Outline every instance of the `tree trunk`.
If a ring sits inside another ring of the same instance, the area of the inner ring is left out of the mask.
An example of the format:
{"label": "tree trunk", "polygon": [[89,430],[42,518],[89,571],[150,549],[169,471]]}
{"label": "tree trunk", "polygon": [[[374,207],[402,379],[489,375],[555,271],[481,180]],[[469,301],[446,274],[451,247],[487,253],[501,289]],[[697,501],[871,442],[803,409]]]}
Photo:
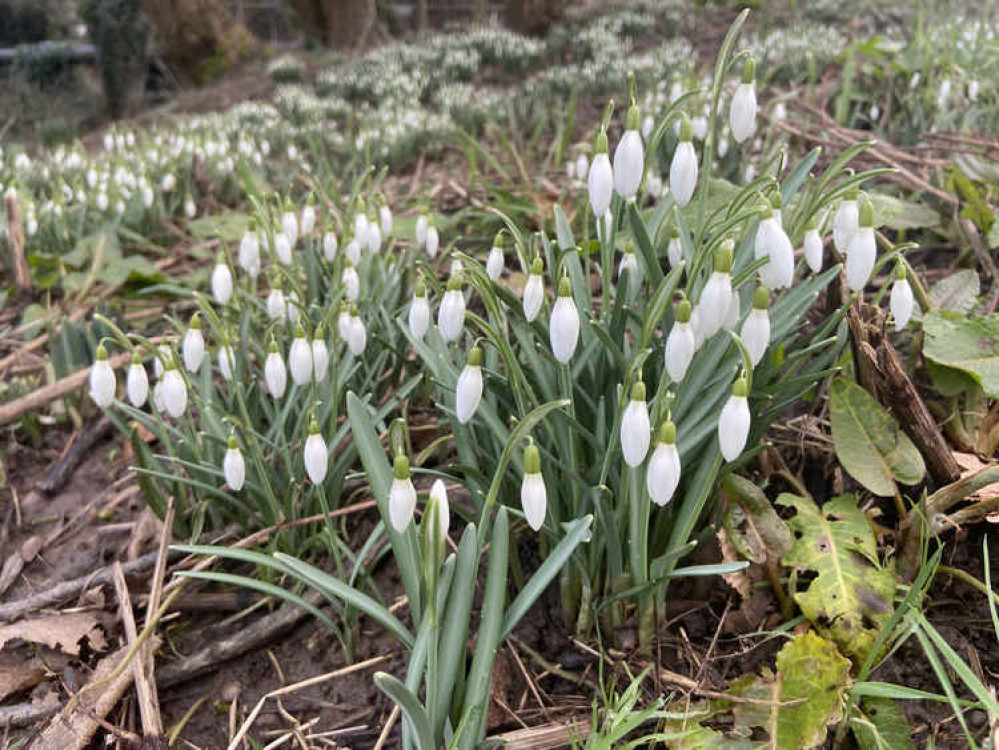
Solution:
{"label": "tree trunk", "polygon": [[223,0],[145,0],[145,8],[154,26],[156,37],[168,62],[184,77],[199,83],[207,82],[246,56],[252,45],[251,35],[233,19]]}
{"label": "tree trunk", "polygon": [[293,0],[293,5],[300,21],[309,35],[317,39],[324,45],[333,45],[339,48],[348,50],[360,47],[374,23],[375,5],[371,0]]}
{"label": "tree trunk", "polygon": [[566,0],[507,0],[506,9],[506,23],[513,29],[525,34],[543,34],[551,24],[558,20],[566,7]]}

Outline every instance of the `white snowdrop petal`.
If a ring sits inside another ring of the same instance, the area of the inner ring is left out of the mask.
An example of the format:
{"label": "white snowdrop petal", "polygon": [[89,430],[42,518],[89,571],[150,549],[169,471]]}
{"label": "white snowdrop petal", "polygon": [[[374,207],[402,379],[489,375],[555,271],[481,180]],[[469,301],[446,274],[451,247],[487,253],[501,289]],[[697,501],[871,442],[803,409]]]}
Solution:
{"label": "white snowdrop petal", "polygon": [[317,433],[308,435],[304,448],[304,460],[306,471],[312,483],[319,485],[325,478],[328,466],[328,453],[326,444],[322,436]]}
{"label": "white snowdrop petal", "polygon": [[679,453],[675,444],[661,442],[656,447],[652,454],[648,465],[646,483],[649,494],[653,501],[660,506],[665,506],[672,498],[678,486],[681,475],[681,469]]}
{"label": "white snowdrop petal", "polygon": [[296,337],[293,341],[290,348],[288,362],[292,379],[295,384],[302,386],[310,382],[313,372],[312,351],[310,346],[304,337]]}
{"label": "white snowdrop petal", "polygon": [[822,239],[817,229],[809,229],[805,231],[804,242],[804,253],[805,259],[810,269],[813,273],[817,273],[822,270],[823,260],[823,244]]}
{"label": "white snowdrop petal", "polygon": [[280,354],[276,352],[270,352],[265,361],[265,381],[269,392],[273,398],[281,398],[285,393],[287,382],[287,373],[284,361]]}
{"label": "white snowdrop petal", "polygon": [[650,419],[646,402],[642,401],[630,400],[623,415],[620,431],[622,453],[627,464],[632,467],[636,467],[643,462],[649,449],[651,438],[651,428]]}
{"label": "white snowdrop petal", "polygon": [[624,133],[615,151],[613,167],[613,175],[615,191],[625,199],[634,197],[641,183],[644,167],[644,149],[640,133],[636,130],[629,130]]}
{"label": "white snowdrop petal", "polygon": [[665,351],[665,362],[668,374],[673,382],[678,382],[682,381],[691,362],[696,349],[696,344],[694,332],[690,323],[677,322],[671,330],[667,340]]}
{"label": "white snowdrop petal", "polygon": [[126,387],[128,398],[133,407],[139,408],[145,403],[148,397],[149,387],[148,376],[145,368],[141,363],[137,364],[133,363],[129,368],[126,380]]}
{"label": "white snowdrop petal", "polygon": [[771,331],[769,316],[767,310],[753,308],[747,317],[740,332],[740,337],[749,353],[751,362],[754,367],[759,363],[769,346]]}
{"label": "white snowdrop petal", "polygon": [[696,152],[692,143],[688,141],[681,141],[677,146],[670,167],[669,188],[677,205],[682,207],[689,203],[694,193],[698,177],[698,166]]}
{"label": "white snowdrop petal", "polygon": [[747,397],[732,395],[725,404],[719,417],[718,430],[719,445],[725,459],[730,462],[736,460],[744,450],[748,437],[751,420]]}
{"label": "white snowdrop petal", "polygon": [[481,366],[466,365],[458,379],[456,389],[456,414],[460,423],[464,424],[471,420],[481,401],[483,390],[483,382]]}
{"label": "white snowdrop petal", "polygon": [[165,371],[162,380],[162,399],[165,410],[172,418],[179,418],[186,409],[188,397],[186,384],[180,372],[175,367]]}
{"label": "white snowdrop petal", "polygon": [[464,298],[460,290],[447,290],[442,301],[438,311],[438,326],[444,340],[450,342],[455,341],[460,337],[464,322],[465,304]]}
{"label": "white snowdrop petal", "polygon": [[190,328],[186,333],[182,345],[182,353],[185,366],[188,372],[193,373],[200,371],[205,351],[205,344],[203,336],[200,329]]}
{"label": "white snowdrop petal", "polygon": [[411,521],[414,514],[417,501],[416,489],[410,479],[394,479],[389,494],[389,510],[390,522],[395,530],[399,533],[403,533]]}
{"label": "white snowdrop petal", "polygon": [[730,110],[729,124],[734,138],[738,143],[742,143],[754,133],[756,128],[757,102],[754,83],[740,83],[737,87],[731,103]]}
{"label": "white snowdrop petal", "polygon": [[591,206],[595,216],[602,216],[609,208],[614,187],[614,181],[613,170],[608,155],[604,152],[595,156],[589,168],[588,181],[588,190]]}
{"label": "white snowdrop petal", "polygon": [[898,279],[893,284],[890,302],[890,307],[896,331],[901,331],[906,327],[911,318],[914,307],[914,298],[912,289],[907,279]]}
{"label": "white snowdrop petal", "polygon": [[580,320],[574,300],[570,297],[560,297],[555,302],[550,322],[550,338],[553,354],[558,361],[564,364],[568,363],[574,354],[578,341],[580,329]]}
{"label": "white snowdrop petal", "polygon": [[540,473],[524,474],[521,490],[521,505],[526,519],[532,530],[538,531],[544,523],[547,507],[547,492],[543,477]]}
{"label": "white snowdrop petal", "polygon": [[224,477],[229,488],[234,491],[240,491],[244,485],[245,479],[245,462],[241,452],[238,448],[229,448],[226,453],[223,462],[223,469]]}
{"label": "white snowdrop petal", "polygon": [[107,408],[113,402],[116,388],[116,380],[114,372],[107,360],[97,360],[91,368],[89,379],[91,399],[101,408]]}
{"label": "white snowdrop petal", "polygon": [[876,240],[872,227],[860,227],[854,235],[846,258],[846,277],[848,287],[853,291],[862,290],[867,284],[873,269],[876,259]]}
{"label": "white snowdrop petal", "polygon": [[542,277],[537,274],[530,274],[525,287],[523,301],[523,310],[526,318],[529,322],[533,322],[540,312],[544,298],[544,289]]}

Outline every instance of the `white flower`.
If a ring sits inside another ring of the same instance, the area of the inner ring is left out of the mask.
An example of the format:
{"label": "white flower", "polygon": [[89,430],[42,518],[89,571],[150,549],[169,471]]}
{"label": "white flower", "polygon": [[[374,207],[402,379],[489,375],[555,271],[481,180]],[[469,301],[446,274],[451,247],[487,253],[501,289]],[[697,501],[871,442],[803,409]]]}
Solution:
{"label": "white flower", "polygon": [[153,358],[154,375],[158,378],[161,377],[165,370],[165,362],[169,362],[172,357],[172,351],[169,344],[165,343],[161,343],[157,348],[158,356]]}
{"label": "white flower", "polygon": [[647,142],[652,134],[654,129],[655,123],[654,117],[651,115],[647,115],[642,121],[641,133],[643,140]]}
{"label": "white flower", "polygon": [[809,267],[815,274],[822,270],[823,258],[823,243],[822,238],[817,228],[813,226],[806,228],[803,242],[805,259]]}
{"label": "white flower", "polygon": [[614,217],[609,207],[598,220],[596,226],[598,237],[602,245],[609,245],[614,227]]}
{"label": "white flower", "polygon": [[576,305],[572,296],[570,283],[568,277],[563,277],[559,284],[558,295],[550,319],[550,340],[553,353],[556,359],[566,365],[572,357],[577,347],[580,330],[580,321]]}
{"label": "white flower", "polygon": [[304,447],[304,462],[307,474],[313,484],[318,485],[322,483],[326,476],[328,465],[328,451],[325,441],[319,433],[318,425],[314,419],[310,426],[309,434]]}
{"label": "white flower", "polygon": [[287,383],[287,374],[284,361],[278,350],[276,342],[272,341],[270,345],[270,349],[265,361],[264,371],[265,375],[265,381],[268,391],[273,398],[281,398],[284,394]]}
{"label": "white flower", "polygon": [[620,431],[622,453],[626,463],[632,467],[637,467],[643,462],[649,449],[651,437],[651,424],[647,405],[645,399],[645,384],[640,381],[633,386],[630,400],[623,413]]}
{"label": "white flower", "polygon": [[667,255],[671,267],[674,267],[683,261],[683,250],[680,235],[678,228],[674,227],[671,230],[671,237],[667,249]]}
{"label": "white flower", "polygon": [[271,289],[268,295],[266,302],[268,316],[273,320],[283,319],[286,315],[288,307],[284,294],[280,287],[276,286]]}
{"label": "white flower", "polygon": [[456,341],[460,336],[463,328],[465,309],[465,301],[458,280],[453,278],[449,282],[443,298],[439,307],[437,324],[443,338],[447,342]]}
{"label": "white flower", "polygon": [[794,265],[793,246],[773,210],[768,207],[765,216],[760,223],[756,234],[754,254],[756,259],[768,258],[768,262],[759,270],[760,276],[766,286],[776,289],[792,286],[794,273]]}
{"label": "white flower", "polygon": [[313,366],[313,378],[317,383],[322,381],[326,376],[329,364],[330,356],[326,342],[322,335],[322,328],[316,327],[311,345],[311,350]]}
{"label": "white flower", "polygon": [[547,507],[547,492],[540,466],[540,454],[533,442],[526,447],[524,455],[524,473],[521,490],[521,505],[526,519],[532,530],[537,531],[541,528],[545,519]]}
{"label": "white flower", "polygon": [[255,224],[251,222],[250,226],[244,234],[241,240],[238,253],[238,263],[242,269],[254,278],[259,274],[260,266],[260,245],[258,236],[255,230]]}
{"label": "white flower", "polygon": [[677,383],[682,381],[689,367],[696,349],[695,333],[690,322],[692,313],[689,301],[683,300],[678,306],[676,320],[667,338],[665,349],[665,366],[672,381]]}
{"label": "white flower", "polygon": [[312,350],[305,336],[304,329],[299,325],[295,332],[295,336],[290,347],[288,364],[293,382],[300,386],[304,386],[312,379],[313,371]]}
{"label": "white flower", "polygon": [[300,223],[302,236],[307,236],[311,234],[315,226],[316,220],[316,212],[310,195],[309,201],[302,211],[301,219]]}
{"label": "white flower", "polygon": [[369,221],[368,229],[365,238],[365,247],[368,252],[374,253],[380,250],[382,242],[382,233],[379,224],[373,221]]}
{"label": "white flower", "polygon": [[640,281],[641,270],[638,263],[637,258],[632,248],[629,245],[625,250],[619,262],[618,273],[619,280],[625,272],[629,272],[629,282],[632,289],[635,285],[636,281]]}
{"label": "white flower", "polygon": [[233,281],[232,274],[228,266],[220,258],[213,270],[211,281],[213,295],[220,305],[226,305],[233,293]]}
{"label": "white flower", "polygon": [[973,102],[977,102],[979,91],[980,86],[978,80],[973,80],[969,82],[967,91],[968,99]]}
{"label": "white flower", "polygon": [[191,319],[190,325],[183,339],[182,346],[182,352],[185,368],[191,373],[195,373],[200,370],[204,355],[205,348],[205,344],[203,336],[201,332],[199,318],[197,312]]}
{"label": "white flower", "polygon": [[184,202],[184,212],[186,217],[190,219],[194,218],[196,214],[196,206],[192,198],[189,195]]}
{"label": "white flower", "polygon": [[949,78],[945,78],[940,85],[938,97],[938,107],[942,110],[946,108],[951,91],[951,82]]}
{"label": "white flower", "polygon": [[217,358],[219,369],[225,381],[231,381],[235,371],[235,367],[234,352],[232,346],[225,342],[218,350]]}
{"label": "white flower", "polygon": [[245,462],[234,435],[230,435],[228,442],[228,447],[223,460],[223,472],[226,483],[232,491],[237,491],[241,490],[245,482]]}
{"label": "white flower", "polygon": [[161,381],[163,406],[168,414],[174,418],[179,418],[186,409],[188,397],[186,385],[183,377],[172,360],[166,367]]}
{"label": "white flower", "polygon": [[281,219],[281,230],[280,234],[286,238],[289,248],[294,247],[297,242],[299,234],[298,222],[295,214],[289,206],[285,211]]}
{"label": "white flower", "polygon": [[127,374],[126,383],[128,399],[133,406],[137,408],[141,407],[147,400],[149,391],[149,383],[147,373],[138,354],[135,354]]}
{"label": "white flower", "polygon": [[912,288],[905,275],[904,267],[900,267],[900,271],[893,285],[890,301],[890,310],[895,322],[895,330],[900,331],[904,329],[911,318],[914,306],[914,300]]}
{"label": "white flower", "polygon": [[411,479],[408,459],[400,453],[394,459],[394,478],[389,495],[389,516],[392,527],[399,533],[403,533],[411,521],[414,513],[417,500],[417,494]]}
{"label": "white flower", "polygon": [[645,184],[645,190],[646,194],[654,199],[657,199],[661,197],[663,190],[663,181],[657,174],[649,174],[646,179]]}
{"label": "white flower", "polygon": [[435,258],[438,251],[439,243],[439,238],[438,231],[435,225],[431,224],[427,229],[426,236],[426,251],[431,259]]}
{"label": "white flower", "polygon": [[736,460],[741,454],[745,447],[748,437],[751,419],[747,400],[748,388],[746,381],[741,378],[733,385],[733,392],[721,411],[718,424],[718,436],[720,448],[725,459],[730,462]]}
{"label": "white flower", "polygon": [[598,134],[596,152],[589,169],[588,178],[588,191],[591,207],[595,216],[602,216],[609,208],[614,187],[614,179],[613,170],[607,152],[607,138],[605,132]]}
{"label": "white flower", "polygon": [[274,237],[274,252],[277,259],[281,264],[288,266],[292,264],[292,246],[288,237],[283,232],[279,232]]}
{"label": "white flower", "polygon": [[349,325],[348,346],[352,355],[359,356],[365,351],[367,338],[366,333],[366,329],[363,322],[359,316],[356,307],[352,309]]}
{"label": "white flower", "polygon": [[350,334],[350,309],[348,301],[342,301],[340,310],[337,321],[337,326],[338,334],[341,340],[348,341]]}
{"label": "white flower", "polygon": [[699,140],[704,140],[706,136],[708,127],[708,121],[706,117],[702,116],[698,116],[691,119],[693,137]]}
{"label": "white flower", "polygon": [[167,193],[171,192],[176,187],[176,177],[171,173],[166,173],[161,180],[161,188],[162,192]]}
{"label": "white flower", "polygon": [[97,197],[96,203],[98,208],[101,212],[105,212],[108,208],[109,202],[107,194],[103,192],[100,192]]}
{"label": "white flower", "polygon": [[393,227],[393,215],[389,206],[384,202],[379,209],[379,213],[380,229],[382,237],[386,238],[391,236]]}
{"label": "white flower", "polygon": [[697,155],[692,142],[692,126],[688,118],[684,117],[680,127],[680,141],[676,147],[670,167],[669,188],[675,202],[679,206],[686,206],[690,201],[694,193],[698,178],[698,170]]}
{"label": "white flower", "polygon": [[150,208],[154,199],[154,193],[151,187],[147,185],[143,185],[141,191],[142,203],[145,208]]}
{"label": "white flower", "polygon": [[701,297],[698,304],[698,331],[705,339],[709,338],[721,329],[730,305],[733,292],[731,284],[731,250],[726,246],[716,251],[713,272],[701,293]]}
{"label": "white flower", "polygon": [[733,291],[722,325],[722,329],[728,331],[734,331],[738,324],[741,312],[739,295]]}
{"label": "white flower", "polygon": [[523,311],[528,322],[533,322],[540,312],[544,299],[544,286],[542,276],[542,262],[539,256],[534,261],[524,289],[523,304]]}
{"label": "white flower", "polygon": [[408,318],[408,324],[411,335],[417,340],[422,340],[428,331],[430,322],[430,309],[426,293],[425,286],[421,280],[417,284],[412,301],[410,306]]}
{"label": "white flower", "polygon": [[342,273],[341,280],[344,287],[346,298],[352,301],[357,301],[359,297],[359,290],[360,280],[357,272],[352,265],[348,263],[344,268]]}
{"label": "white flower", "polygon": [[333,262],[335,260],[338,248],[338,242],[336,234],[332,230],[325,232],[323,239],[323,250],[325,259],[329,262]]}
{"label": "white flower", "polygon": [[449,504],[445,485],[441,479],[436,479],[431,488],[430,497],[434,500],[435,508],[435,514],[438,525],[437,529],[440,539],[446,538],[449,527]]}
{"label": "white flower", "polygon": [[738,143],[742,143],[754,133],[756,128],[757,103],[755,91],[755,62],[750,56],[743,65],[742,81],[737,87],[731,103],[730,110],[729,124],[734,138]]}
{"label": "white flower", "polygon": [[502,233],[498,233],[495,239],[487,259],[486,269],[489,277],[493,282],[497,281],[500,277],[504,268],[504,263],[505,259],[503,245],[504,242]]}
{"label": "white flower", "polygon": [[850,244],[859,226],[859,212],[858,203],[855,196],[845,198],[839,205],[833,219],[833,239],[835,247],[840,253],[845,255],[848,253]]}
{"label": "white flower", "polygon": [[429,220],[427,214],[421,214],[417,219],[415,227],[415,236],[417,244],[420,248],[425,248],[427,232],[429,224]]}
{"label": "white flower", "polygon": [[635,196],[641,183],[644,170],[644,148],[641,135],[638,131],[639,123],[639,115],[638,108],[633,105],[629,110],[627,117],[626,129],[615,151],[613,167],[614,186],[617,193],[625,199],[630,199]]}
{"label": "white flower", "polygon": [[358,211],[354,216],[353,224],[354,226],[354,236],[362,240],[366,237],[369,225],[368,217],[365,212],[366,211],[363,202],[359,205]]}
{"label": "white flower", "polygon": [[873,227],[873,208],[870,201],[865,200],[859,211],[859,227],[851,240],[846,260],[846,277],[848,287],[853,291],[862,290],[866,285],[872,272],[876,259],[876,240]]}
{"label": "white flower", "polygon": [[463,269],[463,262],[459,259],[456,258],[451,261],[450,270],[450,276],[455,276],[459,274]]}
{"label": "white flower", "polygon": [[90,395],[93,401],[102,409],[110,406],[114,399],[116,388],[116,380],[114,372],[107,360],[107,353],[103,345],[99,345],[96,352],[96,360],[91,368],[89,377]]}
{"label": "white flower", "polygon": [[361,256],[361,242],[356,238],[351,238],[345,248],[346,259],[356,267],[360,264]]}
{"label": "white flower", "polygon": [[153,397],[152,401],[155,408],[158,413],[163,413],[166,408],[163,396],[163,382],[162,379],[157,381],[153,389]]}
{"label": "white flower", "polygon": [[483,392],[483,379],[481,367],[482,352],[478,347],[474,346],[469,352],[467,364],[463,369],[458,379],[456,388],[455,409],[457,417],[460,423],[464,424],[471,420],[481,401]]}
{"label": "white flower", "polygon": [[581,153],[576,157],[575,164],[575,175],[578,180],[582,180],[588,175],[589,165],[589,159],[585,153]]}
{"label": "white flower", "polygon": [[664,506],[670,502],[678,486],[681,476],[681,468],[680,457],[675,442],[676,429],[672,422],[666,421],[660,430],[658,442],[649,461],[646,478],[646,486],[652,500],[659,506]]}
{"label": "white flower", "polygon": [[760,286],[754,294],[753,307],[743,324],[740,333],[740,337],[750,356],[750,360],[754,368],[759,363],[769,346],[771,334],[771,326],[768,312],[769,292],[765,286]]}

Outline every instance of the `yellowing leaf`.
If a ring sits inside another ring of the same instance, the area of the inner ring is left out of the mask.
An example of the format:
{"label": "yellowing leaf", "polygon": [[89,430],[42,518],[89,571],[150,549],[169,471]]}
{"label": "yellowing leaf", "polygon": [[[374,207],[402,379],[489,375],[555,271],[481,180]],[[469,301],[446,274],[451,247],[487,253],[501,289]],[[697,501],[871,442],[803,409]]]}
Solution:
{"label": "yellowing leaf", "polygon": [[847,472],[871,492],[880,496],[894,496],[896,481],[909,485],[917,484],[924,477],[925,467],[919,451],[894,420],[866,390],[849,380],[838,378],[832,382],[830,390],[830,418],[836,455]]}
{"label": "yellowing leaf", "polygon": [[868,518],[858,507],[854,495],[838,495],[819,509],[811,499],[783,493],[777,500],[777,504],[796,509],[796,515],[788,522],[796,540],[790,552],[781,558],[781,563],[816,575],[805,590],[793,594],[802,612],[820,634],[836,643],[842,653],[862,662],[873,646],[879,627],[893,613],[894,575],[892,569],[880,566],[875,537]]}
{"label": "yellowing leaf", "polygon": [[914,750],[916,746],[911,737],[911,729],[902,711],[896,702],[889,698],[865,697],[862,702],[863,715],[852,720],[853,731],[859,750]]}

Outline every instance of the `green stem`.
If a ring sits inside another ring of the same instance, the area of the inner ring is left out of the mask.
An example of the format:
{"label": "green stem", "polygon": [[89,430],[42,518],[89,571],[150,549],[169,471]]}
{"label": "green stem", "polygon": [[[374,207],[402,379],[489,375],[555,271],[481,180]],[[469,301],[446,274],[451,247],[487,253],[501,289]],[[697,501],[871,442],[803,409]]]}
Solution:
{"label": "green stem", "polygon": [[[639,467],[628,467],[627,472],[629,507],[629,562],[631,570],[631,586],[642,586],[648,582],[648,532],[650,509],[650,500],[642,485],[642,474]],[[639,646],[644,650],[651,648],[654,625],[652,614],[652,596],[650,590],[639,595]]]}
{"label": "green stem", "polygon": [[975,588],[987,597],[990,597],[995,603],[999,604],[999,593],[991,590],[983,583],[966,571],[946,565],[941,565],[937,567],[936,574],[950,575],[956,577]]}

